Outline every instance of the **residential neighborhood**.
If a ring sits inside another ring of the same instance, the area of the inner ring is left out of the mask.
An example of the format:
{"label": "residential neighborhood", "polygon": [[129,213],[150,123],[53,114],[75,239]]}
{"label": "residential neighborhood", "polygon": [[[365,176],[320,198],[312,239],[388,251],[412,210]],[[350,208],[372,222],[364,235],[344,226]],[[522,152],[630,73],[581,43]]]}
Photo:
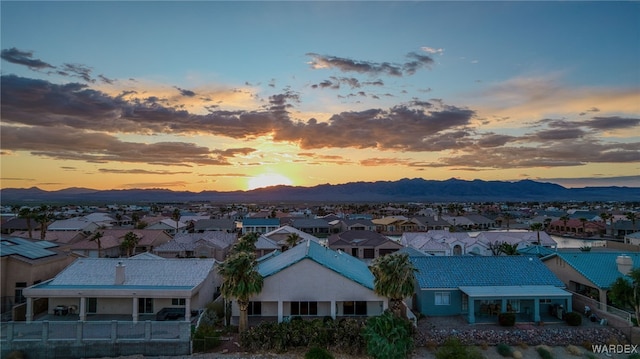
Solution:
{"label": "residential neighborhood", "polygon": [[[638,343],[637,313],[617,297],[616,281],[629,279],[634,270],[640,271],[640,247],[637,240],[635,208],[601,207],[584,209],[573,204],[496,204],[492,206],[469,204],[411,204],[307,206],[237,205],[222,207],[197,204],[166,204],[162,207],[127,206],[91,207],[77,206],[4,208],[2,219],[2,355],[29,347],[44,352],[66,341],[82,343],[71,355],[118,355],[99,341],[121,342],[126,351],[155,356],[168,351],[180,356],[192,353],[190,329],[199,327],[212,308],[222,308],[217,321],[227,326],[253,328],[267,322],[287,324],[294,319],[363,320],[396,311],[421,331],[426,341],[440,339],[433,326],[444,318],[461,321],[457,331],[501,325],[504,315],[511,315],[516,326],[539,329],[566,326],[568,342],[604,331],[620,342]],[[411,290],[398,298],[380,290],[379,265],[394,257],[405,258],[404,266],[410,269]],[[240,269],[254,273],[257,287],[244,297],[230,289],[230,276]],[[585,323],[575,329],[567,327],[568,313],[579,313]],[[152,351],[142,344],[151,340],[161,343]],[[45,212],[47,221],[32,219]],[[58,332],[72,324],[76,329]],[[78,324],[97,331],[80,330]]]}

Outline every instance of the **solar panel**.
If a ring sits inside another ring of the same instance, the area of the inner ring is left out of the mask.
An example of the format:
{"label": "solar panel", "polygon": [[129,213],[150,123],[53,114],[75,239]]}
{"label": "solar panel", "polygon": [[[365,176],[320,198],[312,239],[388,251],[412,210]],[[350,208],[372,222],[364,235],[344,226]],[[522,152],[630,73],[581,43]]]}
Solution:
{"label": "solar panel", "polygon": [[0,256],[17,255],[30,259],[37,259],[55,255],[56,253],[45,248],[57,247],[57,244],[45,241],[30,241],[22,238],[14,237],[2,238],[0,242]]}

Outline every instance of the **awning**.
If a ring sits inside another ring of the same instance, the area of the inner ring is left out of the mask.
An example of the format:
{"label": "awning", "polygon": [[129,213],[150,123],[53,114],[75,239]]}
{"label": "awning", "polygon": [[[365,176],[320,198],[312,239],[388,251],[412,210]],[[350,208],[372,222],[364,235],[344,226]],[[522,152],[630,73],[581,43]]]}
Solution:
{"label": "awning", "polygon": [[536,297],[541,298],[564,297],[571,297],[572,294],[561,288],[549,285],[525,285],[521,286],[463,286],[459,287],[460,290],[471,298],[490,298],[499,297],[522,298],[529,298]]}

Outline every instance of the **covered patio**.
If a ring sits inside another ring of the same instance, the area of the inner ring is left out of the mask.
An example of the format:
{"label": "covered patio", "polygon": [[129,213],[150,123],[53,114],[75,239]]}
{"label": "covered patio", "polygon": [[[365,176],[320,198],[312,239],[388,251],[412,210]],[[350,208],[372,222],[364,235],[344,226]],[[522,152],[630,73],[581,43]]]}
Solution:
{"label": "covered patio", "polygon": [[467,319],[470,324],[495,321],[500,313],[510,312],[516,314],[516,322],[532,322],[539,323],[545,318],[554,318],[561,321],[564,313],[572,311],[572,294],[559,287],[548,285],[524,285],[522,286],[462,286],[458,288],[468,299],[468,308]]}

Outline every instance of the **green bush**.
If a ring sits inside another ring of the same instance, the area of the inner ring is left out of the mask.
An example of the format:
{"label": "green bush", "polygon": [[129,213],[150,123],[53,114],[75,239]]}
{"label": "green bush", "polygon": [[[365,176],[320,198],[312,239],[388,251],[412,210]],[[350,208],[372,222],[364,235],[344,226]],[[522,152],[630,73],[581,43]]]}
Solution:
{"label": "green bush", "polygon": [[501,343],[497,345],[496,349],[499,354],[504,357],[512,357],[513,355],[513,351],[512,347],[506,344],[502,343]]}
{"label": "green bush", "polygon": [[334,359],[333,355],[326,350],[326,349],[318,347],[314,347],[305,353],[304,359]]}
{"label": "green bush", "polygon": [[220,343],[219,334],[215,327],[201,324],[195,331],[192,338],[194,352],[206,352],[217,347]]}
{"label": "green bush", "polygon": [[583,316],[578,313],[574,312],[569,312],[565,314],[565,319],[569,326],[580,326],[582,322],[582,317]]}
{"label": "green bush", "polygon": [[640,353],[635,353],[630,355],[629,354],[628,359],[640,359]]}
{"label": "green bush", "polygon": [[413,349],[413,328],[411,323],[407,320],[396,316],[389,311],[385,311],[382,315],[369,318],[363,332],[367,345],[367,354],[377,359],[398,359],[407,358]]}
{"label": "green bush", "polygon": [[515,313],[500,313],[498,316],[498,321],[501,326],[513,326],[515,325],[516,317]]}
{"label": "green bush", "polygon": [[453,337],[449,337],[445,342],[438,350],[435,355],[437,359],[482,359],[484,358],[477,348],[472,347],[462,344],[459,339]]}
{"label": "green bush", "polygon": [[553,359],[553,356],[551,352],[545,348],[541,347],[538,347],[536,350],[539,355],[542,359]]}

